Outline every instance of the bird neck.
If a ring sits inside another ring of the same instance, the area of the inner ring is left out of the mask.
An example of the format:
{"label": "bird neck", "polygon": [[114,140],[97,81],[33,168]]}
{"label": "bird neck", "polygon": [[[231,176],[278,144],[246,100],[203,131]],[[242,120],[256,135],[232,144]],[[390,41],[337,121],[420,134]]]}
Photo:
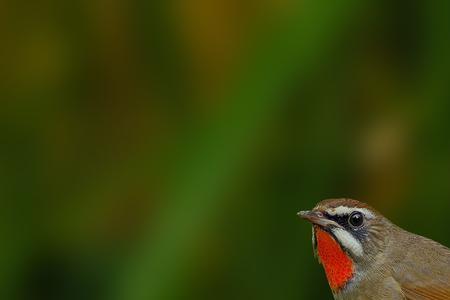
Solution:
{"label": "bird neck", "polygon": [[352,259],[348,255],[341,247],[331,234],[317,227],[315,234],[317,242],[317,253],[324,268],[328,282],[332,290],[336,291],[340,289],[353,277],[354,271],[354,267]]}

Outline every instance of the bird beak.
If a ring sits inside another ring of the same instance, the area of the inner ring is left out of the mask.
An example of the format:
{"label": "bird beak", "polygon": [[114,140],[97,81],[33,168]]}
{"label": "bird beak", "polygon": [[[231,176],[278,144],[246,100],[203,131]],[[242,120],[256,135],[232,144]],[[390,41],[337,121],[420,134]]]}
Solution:
{"label": "bird beak", "polygon": [[326,218],[321,212],[317,211],[301,211],[297,213],[299,217],[308,221],[315,225],[318,225],[322,227],[326,227],[332,225],[336,227],[338,224],[335,222]]}

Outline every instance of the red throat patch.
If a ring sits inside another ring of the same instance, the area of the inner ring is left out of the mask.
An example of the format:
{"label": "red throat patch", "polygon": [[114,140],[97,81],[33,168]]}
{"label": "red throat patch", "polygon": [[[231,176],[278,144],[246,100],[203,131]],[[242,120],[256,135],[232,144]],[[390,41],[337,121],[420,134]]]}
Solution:
{"label": "red throat patch", "polygon": [[331,289],[336,290],[342,288],[353,275],[353,262],[343,250],[341,247],[330,234],[317,227],[316,226],[315,232],[317,243],[317,249],[318,255],[323,266]]}

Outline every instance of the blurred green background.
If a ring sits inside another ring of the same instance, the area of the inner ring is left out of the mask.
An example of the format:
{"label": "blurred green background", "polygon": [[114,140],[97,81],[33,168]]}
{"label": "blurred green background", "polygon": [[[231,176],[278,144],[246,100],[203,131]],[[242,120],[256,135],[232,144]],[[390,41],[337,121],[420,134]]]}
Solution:
{"label": "blurred green background", "polygon": [[167,299],[332,299],[322,269],[311,255],[310,226],[297,219],[296,211],[310,208],[323,198],[352,197],[372,204],[402,227],[450,245],[448,213],[450,206],[450,45],[450,1],[437,1],[213,0],[146,0],[36,1],[0,1],[1,34],[0,183],[1,210],[0,299],[103,299],[122,300]]}

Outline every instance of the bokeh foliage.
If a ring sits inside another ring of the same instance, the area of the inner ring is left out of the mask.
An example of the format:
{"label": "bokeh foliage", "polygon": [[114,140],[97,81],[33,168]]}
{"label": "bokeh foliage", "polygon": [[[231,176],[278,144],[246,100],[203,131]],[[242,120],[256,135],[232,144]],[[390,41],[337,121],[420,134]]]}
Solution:
{"label": "bokeh foliage", "polygon": [[8,1],[0,5],[3,39],[2,54],[0,128],[1,136],[0,193],[2,200],[0,274],[1,299],[332,299],[322,271],[312,257],[309,226],[298,221],[294,213],[324,198],[347,196],[369,202],[401,226],[450,245],[448,218],[450,189],[449,122],[450,4],[431,1],[264,1],[208,0],[132,1],[104,0],[69,2],[46,0],[35,3]]}

